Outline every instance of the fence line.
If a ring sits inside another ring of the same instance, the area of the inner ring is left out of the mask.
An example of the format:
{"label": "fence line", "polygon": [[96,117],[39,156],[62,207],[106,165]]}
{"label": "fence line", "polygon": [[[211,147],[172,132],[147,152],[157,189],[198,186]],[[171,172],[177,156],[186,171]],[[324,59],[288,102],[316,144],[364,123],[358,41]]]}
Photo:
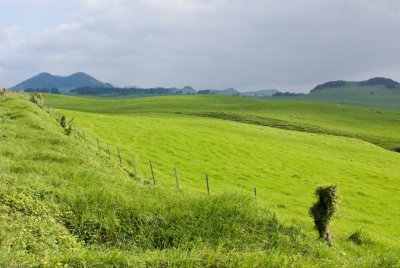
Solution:
{"label": "fence line", "polygon": [[[76,133],[78,138],[82,138],[86,145],[89,141],[91,150],[94,151],[94,147],[93,144],[94,138],[93,134],[88,136],[88,133],[85,133],[85,129],[75,128],[74,129],[73,133]],[[44,106],[43,109],[52,116],[56,118],[60,122],[61,115],[53,109],[48,106]],[[181,190],[178,175],[176,167],[174,167],[173,170],[175,181],[176,188],[179,193]],[[132,155],[133,173],[131,174],[135,177],[138,176],[136,159],[135,155]],[[156,185],[155,172],[154,174],[153,162],[149,160],[151,172],[152,180],[154,186]],[[206,184],[206,188],[208,196],[212,195],[211,194],[208,173],[205,173]],[[106,151],[109,161],[111,161],[111,157],[110,144],[106,142],[106,148],[103,149]],[[116,146],[117,150],[117,154],[119,161],[120,166],[123,167],[122,158],[120,148]],[[98,137],[96,137],[97,145],[99,153],[103,152],[102,148],[101,143]],[[254,186],[253,191],[254,198],[257,199],[257,190]]]}

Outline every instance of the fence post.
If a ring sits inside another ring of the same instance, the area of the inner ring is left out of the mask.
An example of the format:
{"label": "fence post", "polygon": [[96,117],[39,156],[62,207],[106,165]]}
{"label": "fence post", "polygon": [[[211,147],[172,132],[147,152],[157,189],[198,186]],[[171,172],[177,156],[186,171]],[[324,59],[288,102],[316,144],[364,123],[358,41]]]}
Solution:
{"label": "fence post", "polygon": [[150,164],[152,175],[153,180],[153,184],[156,185],[156,183],[154,173],[152,162],[150,159]]}
{"label": "fence post", "polygon": [[122,167],[122,159],[121,158],[120,151],[119,147],[117,147],[118,153],[120,164]]}
{"label": "fence post", "polygon": [[107,142],[107,147],[108,157],[110,161],[111,159],[110,150],[109,145]]}
{"label": "fence post", "polygon": [[208,195],[210,195],[210,191],[209,184],[208,174],[206,172],[206,183]]}
{"label": "fence post", "polygon": [[174,168],[174,171],[176,182],[177,191],[180,191],[179,186],[179,184],[177,172],[176,168]]}
{"label": "fence post", "polygon": [[100,139],[96,138],[99,151],[101,151],[100,142],[99,144],[99,140]]}
{"label": "fence post", "polygon": [[257,197],[257,189],[255,187],[253,188],[254,196],[256,199]]}
{"label": "fence post", "polygon": [[136,176],[137,175],[136,164],[135,156],[134,155],[132,156],[134,171],[134,176]]}

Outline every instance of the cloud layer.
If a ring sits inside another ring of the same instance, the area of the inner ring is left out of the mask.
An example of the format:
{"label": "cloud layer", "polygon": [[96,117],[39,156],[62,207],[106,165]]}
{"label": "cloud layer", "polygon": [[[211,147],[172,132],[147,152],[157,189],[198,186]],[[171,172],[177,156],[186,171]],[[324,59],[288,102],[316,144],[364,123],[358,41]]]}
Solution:
{"label": "cloud layer", "polygon": [[254,0],[250,1],[240,0],[90,0],[65,2],[58,0],[0,1],[0,8],[8,10],[8,19],[0,24],[0,82],[9,86],[42,71],[65,75],[78,71],[88,72],[101,80],[119,85],[158,86],[178,86],[191,85],[198,89],[213,87],[219,89],[233,87],[244,90],[279,88],[299,91],[309,89],[317,83],[337,79],[365,79],[371,76],[386,76],[400,80],[400,38],[397,33],[400,25],[400,2],[392,0],[375,1],[363,0]]}

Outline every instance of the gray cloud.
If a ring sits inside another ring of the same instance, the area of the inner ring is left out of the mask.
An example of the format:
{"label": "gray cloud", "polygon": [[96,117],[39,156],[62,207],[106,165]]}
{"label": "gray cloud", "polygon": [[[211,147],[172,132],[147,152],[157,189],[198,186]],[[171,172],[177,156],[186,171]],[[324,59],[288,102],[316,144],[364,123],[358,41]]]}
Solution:
{"label": "gray cloud", "polygon": [[[76,71],[85,71],[104,81],[122,85],[157,86],[177,86],[192,85],[196,88],[220,88],[235,87],[243,90],[276,88],[301,91],[306,90],[318,83],[335,79],[365,79],[371,76],[387,76],[400,80],[400,37],[396,34],[400,25],[400,5],[399,1],[337,0],[206,0],[136,0],[87,0],[72,2],[59,13],[56,22],[50,20],[47,26],[32,29],[25,23],[19,25],[18,20],[8,22],[1,31],[0,79],[11,85],[40,71],[47,71],[59,74],[69,74]],[[48,6],[50,1],[29,1],[31,5]]]}

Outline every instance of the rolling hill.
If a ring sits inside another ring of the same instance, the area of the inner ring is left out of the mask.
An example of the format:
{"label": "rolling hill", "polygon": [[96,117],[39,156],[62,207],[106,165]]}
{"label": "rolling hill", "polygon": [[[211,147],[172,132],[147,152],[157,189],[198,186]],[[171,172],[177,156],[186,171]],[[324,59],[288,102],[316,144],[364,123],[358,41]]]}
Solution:
{"label": "rolling hill", "polygon": [[[140,173],[144,178],[152,178],[147,161],[152,160],[156,168],[156,176],[160,184],[167,188],[174,188],[172,168],[176,166],[181,177],[183,189],[193,193],[204,192],[204,182],[201,178],[208,172],[212,181],[212,191],[219,193],[230,191],[249,193],[254,186],[260,193],[260,200],[269,207],[274,207],[284,219],[304,224],[309,216],[303,214],[313,197],[304,193],[307,188],[314,188],[317,184],[339,183],[345,202],[343,218],[335,224],[343,234],[359,227],[366,228],[371,235],[390,244],[398,244],[400,234],[396,231],[400,226],[394,228],[395,220],[399,215],[384,216],[375,212],[386,210],[382,206],[376,211],[364,209],[360,205],[366,202],[375,208],[378,203],[374,191],[384,191],[376,194],[388,197],[392,188],[383,185],[398,185],[400,175],[395,167],[400,155],[371,144],[373,142],[388,149],[400,140],[397,129],[400,113],[392,111],[383,111],[340,105],[308,103],[279,102],[228,96],[186,96],[115,100],[82,98],[48,95],[48,103],[57,108],[87,130],[88,135],[113,144],[114,158],[119,145],[126,166],[131,165],[131,155],[135,155]],[[393,229],[389,230],[384,222],[389,222]],[[393,201],[381,202],[385,207]],[[367,220],[370,215],[376,215]]]}
{"label": "rolling hill", "polygon": [[[359,139],[286,129],[227,119],[204,116],[204,112],[264,116],[268,113],[280,116],[295,111],[297,124],[311,121],[366,136],[370,129],[390,127],[389,120],[397,112],[372,110],[340,105],[299,103],[293,111],[292,102],[273,102],[230,96],[184,96],[112,100],[45,95],[45,101],[53,107],[64,106],[58,112],[72,118],[79,130],[71,136],[65,135],[58,120],[33,104],[18,97],[0,98],[0,171],[0,238],[0,265],[55,266],[130,266],[134,267],[163,266],[195,267],[202,266],[225,267],[339,267],[399,267],[400,241],[399,214],[397,210],[400,172],[396,172],[400,155]],[[335,235],[335,246],[331,248],[316,239],[308,210],[315,199],[313,192],[317,185],[338,183],[341,199],[339,210],[333,221],[332,229]],[[207,196],[204,177],[206,171],[210,176],[211,196]],[[180,192],[176,191],[173,167],[178,169]],[[152,186],[149,159],[153,162],[156,186]],[[136,160],[138,176],[133,176],[132,154]],[[349,117],[354,118],[337,127],[336,122]],[[361,229],[363,234],[355,240],[349,238]],[[122,168],[119,164],[117,145],[122,157]],[[253,187],[257,187],[257,200],[252,195]],[[313,118],[314,110],[323,111]],[[368,128],[360,123],[368,119]],[[108,161],[108,147],[112,152]],[[95,139],[99,139],[100,151]]]}
{"label": "rolling hill", "polygon": [[400,87],[399,83],[391,79],[377,77],[365,81],[353,82],[338,80],[340,81],[332,81],[321,84],[315,87],[309,94],[300,96],[288,97],[282,97],[282,99],[290,99],[304,101],[326,102],[356,105],[389,109],[400,110]]}
{"label": "rolling hill", "polygon": [[400,135],[398,128],[400,121],[400,113],[396,111],[382,110],[344,105],[275,99],[261,99],[229,96],[209,95],[156,97],[137,99],[117,99],[70,97],[54,95],[47,95],[46,99],[49,105],[61,109],[102,114],[125,115],[149,113],[172,114],[182,114],[208,118],[216,118],[232,121],[272,127],[289,130],[295,130],[304,132],[319,133],[356,138],[373,143],[387,149],[391,149],[400,144]]}

